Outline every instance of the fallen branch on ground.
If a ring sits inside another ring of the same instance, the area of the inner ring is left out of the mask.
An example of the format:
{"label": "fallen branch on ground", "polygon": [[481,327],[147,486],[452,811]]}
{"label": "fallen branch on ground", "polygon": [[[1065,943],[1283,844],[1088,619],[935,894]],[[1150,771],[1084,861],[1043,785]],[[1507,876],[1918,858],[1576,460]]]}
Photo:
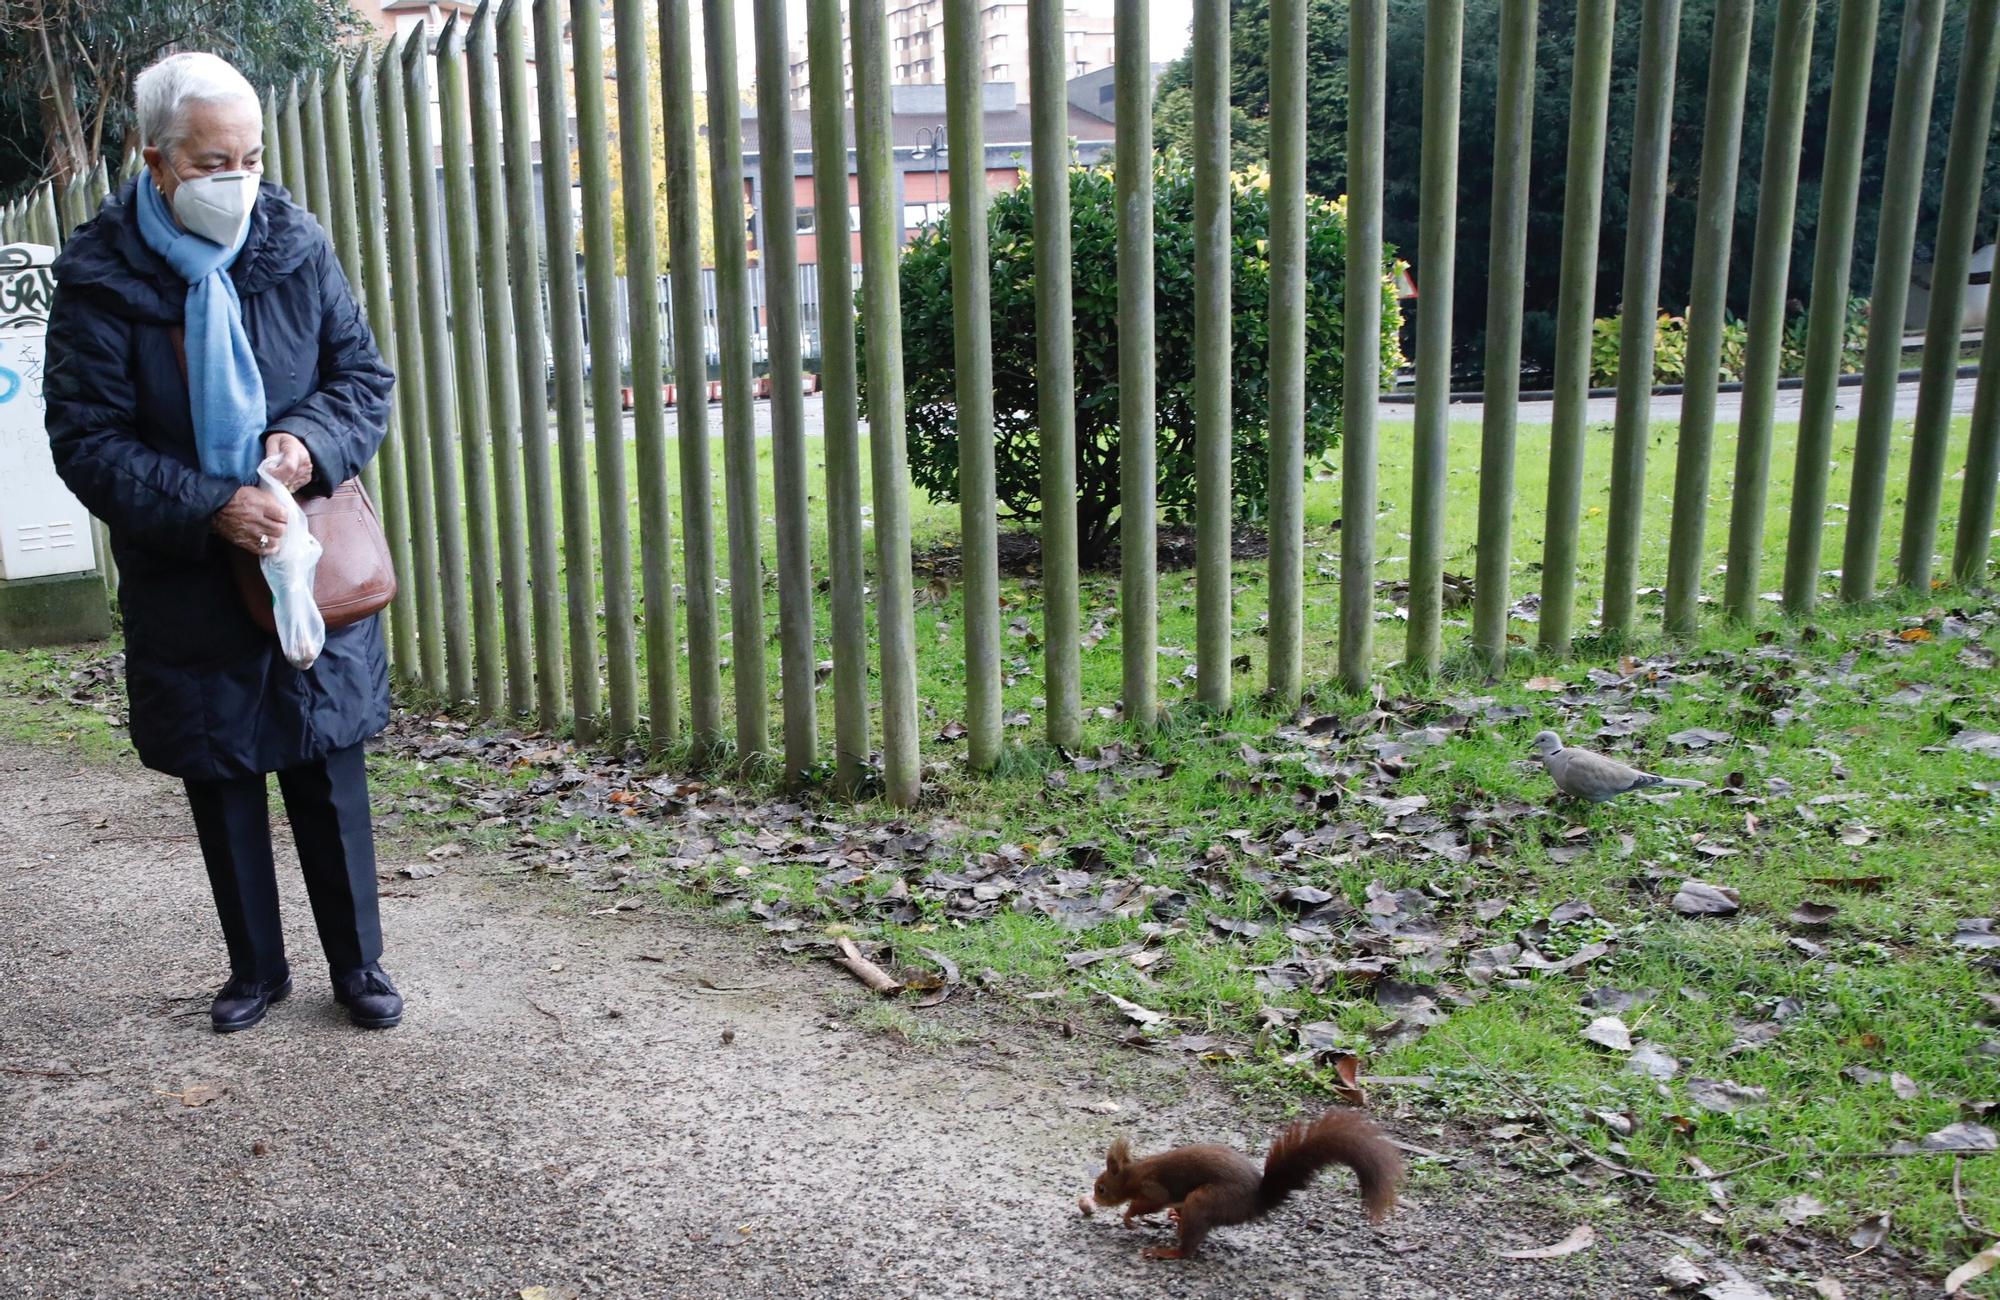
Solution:
{"label": "fallen branch on ground", "polygon": [[837,940],[842,956],[836,960],[872,990],[879,993],[888,994],[899,991],[902,985],[862,954],[856,945],[849,939],[843,936]]}
{"label": "fallen branch on ground", "polygon": [[0,1196],[0,1204],[8,1203],[35,1187],[52,1179],[63,1173],[73,1166],[74,1161],[66,1161],[61,1165],[34,1177],[4,1196]]}
{"label": "fallen branch on ground", "polygon": [[72,1062],[69,1070],[65,1071],[19,1066],[0,1066],[0,1073],[23,1076],[32,1076],[62,1079],[96,1077],[111,1074],[110,1068],[87,1070],[83,1070]]}

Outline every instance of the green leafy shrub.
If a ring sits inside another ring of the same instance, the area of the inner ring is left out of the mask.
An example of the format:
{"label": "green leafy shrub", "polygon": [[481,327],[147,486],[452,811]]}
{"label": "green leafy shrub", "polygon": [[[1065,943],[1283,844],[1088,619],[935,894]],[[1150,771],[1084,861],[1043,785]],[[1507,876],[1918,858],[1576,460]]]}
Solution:
{"label": "green leafy shrub", "polygon": [[[1653,382],[1656,386],[1685,383],[1687,361],[1687,325],[1684,317],[1661,313],[1656,326]],[[1604,389],[1616,385],[1622,316],[1610,316],[1593,321],[1591,386]],[[1849,303],[1845,321],[1840,373],[1857,374],[1863,369],[1868,333],[1868,301],[1854,297]],[[1743,378],[1747,362],[1748,324],[1732,316],[1725,316],[1718,377],[1721,382],[1738,382]],[[1781,338],[1781,375],[1790,377],[1803,374],[1809,318],[1803,313],[1789,320]]]}
{"label": "green leafy shrub", "polygon": [[1739,382],[1743,377],[1747,361],[1748,331],[1747,322],[1725,313],[1720,358],[1720,378],[1726,382]]}
{"label": "green leafy shrub", "polygon": [[[1119,345],[1115,182],[1109,167],[1071,169],[1079,543],[1085,563],[1101,562],[1115,541],[1119,502]],[[1032,189],[1027,185],[993,196],[989,219],[998,503],[1011,516],[1031,520],[1040,514],[1040,474]],[[1194,507],[1194,237],[1192,168],[1175,154],[1156,160],[1155,244],[1158,500],[1163,519],[1189,518]],[[913,480],[935,500],[956,500],[959,456],[949,227],[940,222],[924,227],[905,251],[900,274],[909,463]],[[1267,496],[1269,217],[1268,177],[1253,171],[1234,176],[1232,251],[1234,493],[1240,517],[1259,516]],[[1306,464],[1309,470],[1337,441],[1341,426],[1345,228],[1342,204],[1311,198],[1307,218]],[[1386,386],[1401,362],[1392,255],[1382,274],[1381,371]]]}
{"label": "green leafy shrub", "polygon": [[[1663,313],[1657,317],[1655,327],[1653,385],[1680,384],[1686,378],[1687,330],[1685,317]],[[1616,385],[1619,367],[1622,315],[1596,319],[1593,323],[1591,385],[1595,388],[1607,388]]]}

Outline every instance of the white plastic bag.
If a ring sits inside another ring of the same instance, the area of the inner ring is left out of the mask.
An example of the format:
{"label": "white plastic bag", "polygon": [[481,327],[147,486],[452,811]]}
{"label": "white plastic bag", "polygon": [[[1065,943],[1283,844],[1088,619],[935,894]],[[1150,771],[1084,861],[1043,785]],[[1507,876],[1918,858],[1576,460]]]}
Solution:
{"label": "white plastic bag", "polygon": [[311,532],[296,499],[274,475],[280,459],[274,456],[259,464],[258,475],[262,488],[279,501],[287,519],[286,529],[274,551],[261,557],[260,566],[274,599],[274,620],[282,649],[288,661],[301,670],[310,668],[324,648],[325,624],[314,597],[315,570],[323,548]]}

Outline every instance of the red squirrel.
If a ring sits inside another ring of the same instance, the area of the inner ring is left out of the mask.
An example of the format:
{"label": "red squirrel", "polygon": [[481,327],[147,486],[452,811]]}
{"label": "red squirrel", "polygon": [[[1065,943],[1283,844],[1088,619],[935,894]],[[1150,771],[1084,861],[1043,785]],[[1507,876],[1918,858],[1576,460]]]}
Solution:
{"label": "red squirrel", "polygon": [[1080,1207],[1089,1214],[1092,1201],[1108,1209],[1124,1203],[1123,1223],[1164,1210],[1179,1233],[1176,1246],[1150,1248],[1142,1253],[1149,1259],[1192,1258],[1212,1229],[1262,1218],[1309,1184],[1321,1168],[1337,1162],[1355,1170],[1369,1221],[1380,1223],[1395,1205],[1404,1165],[1397,1149],[1368,1118],[1353,1110],[1335,1108],[1313,1120],[1294,1123],[1273,1142],[1262,1168],[1234,1149],[1219,1145],[1187,1146],[1135,1160],[1125,1139],[1117,1139],[1109,1148],[1104,1169]]}

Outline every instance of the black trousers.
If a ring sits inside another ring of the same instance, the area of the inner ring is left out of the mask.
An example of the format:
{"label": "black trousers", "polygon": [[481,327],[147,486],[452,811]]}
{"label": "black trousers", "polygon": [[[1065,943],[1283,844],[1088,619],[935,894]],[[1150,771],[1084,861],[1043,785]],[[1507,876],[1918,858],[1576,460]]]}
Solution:
{"label": "black trousers", "polygon": [[[382,947],[374,851],[363,748],[359,745],[332,752],[320,761],[277,773],[320,939],[332,974],[337,975],[380,960]],[[287,971],[264,777],[217,782],[187,781],[186,786],[234,977],[272,981]]]}

